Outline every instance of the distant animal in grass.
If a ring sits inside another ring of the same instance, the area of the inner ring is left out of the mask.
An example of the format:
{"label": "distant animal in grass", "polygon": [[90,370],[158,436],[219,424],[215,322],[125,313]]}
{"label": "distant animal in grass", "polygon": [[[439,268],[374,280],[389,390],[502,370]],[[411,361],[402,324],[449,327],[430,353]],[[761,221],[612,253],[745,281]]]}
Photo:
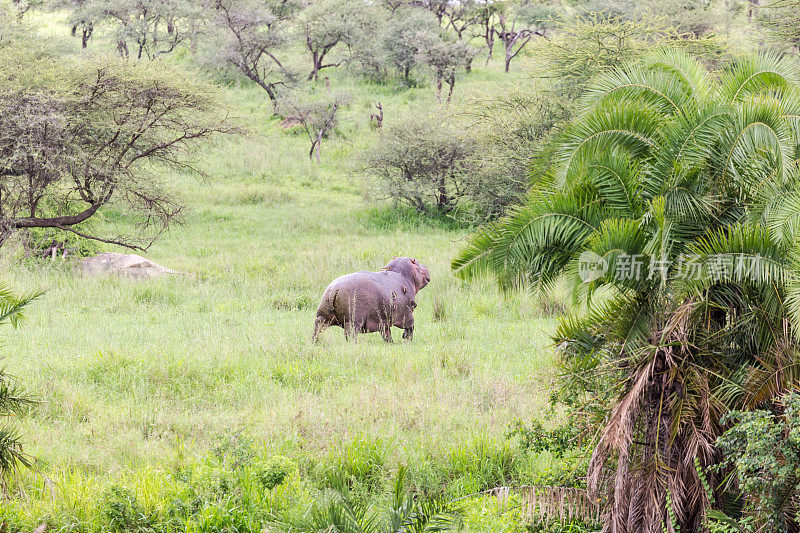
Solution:
{"label": "distant animal in grass", "polygon": [[427,268],[414,259],[406,257],[392,259],[380,272],[362,271],[342,276],[333,281],[327,288],[317,310],[312,339],[316,342],[321,332],[329,326],[339,326],[343,328],[346,340],[354,339],[360,333],[380,332],[385,342],[392,342],[391,326],[404,329],[403,338],[409,341],[413,339],[414,323],[413,312],[417,305],[415,295],[430,282],[430,276]]}

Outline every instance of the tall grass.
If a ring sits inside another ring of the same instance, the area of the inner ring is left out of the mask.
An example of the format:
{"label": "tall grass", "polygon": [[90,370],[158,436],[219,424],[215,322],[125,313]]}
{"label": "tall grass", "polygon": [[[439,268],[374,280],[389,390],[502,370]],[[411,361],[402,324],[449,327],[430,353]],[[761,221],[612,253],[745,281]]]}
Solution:
{"label": "tall grass", "polygon": [[[174,227],[146,255],[156,262],[196,276],[146,280],[79,276],[69,261],[19,260],[8,247],[0,258],[2,277],[20,291],[42,288],[48,291],[30,312],[28,324],[0,347],[0,358],[40,402],[18,421],[29,452],[40,459],[40,474],[23,480],[29,499],[0,503],[0,521],[11,531],[31,530],[43,521],[62,531],[209,530],[254,530],[276,512],[302,512],[333,476],[346,476],[373,498],[385,498],[385,483],[398,464],[409,463],[418,490],[473,491],[511,478],[516,467],[505,444],[473,444],[471,434],[501,435],[512,419],[533,419],[546,403],[552,364],[548,337],[553,325],[536,295],[499,296],[491,284],[463,284],[451,276],[448,263],[468,232],[452,219],[431,220],[373,198],[369,178],[360,173],[360,155],[380,134],[368,128],[370,109],[379,100],[386,111],[385,127],[406,114],[428,112],[436,100],[432,87],[404,88],[355,81],[338,72],[330,72],[331,82],[354,95],[337,135],[324,145],[321,165],[309,162],[304,139],[283,132],[261,90],[243,82],[230,87],[226,93],[253,131],[249,137],[221,139],[198,155],[206,178],[164,170],[164,180],[189,206],[184,225]],[[326,285],[340,274],[366,269],[377,270],[399,254],[416,257],[431,270],[432,283],[419,294],[414,342],[385,345],[378,335],[361,335],[357,343],[345,343],[341,329],[328,329],[317,346],[309,343],[315,307]],[[494,63],[467,76],[457,88],[457,98],[495,91],[524,79],[524,74],[503,75]],[[231,432],[247,437],[251,451],[243,464],[215,453]],[[125,229],[126,222],[111,210],[99,225]]]}

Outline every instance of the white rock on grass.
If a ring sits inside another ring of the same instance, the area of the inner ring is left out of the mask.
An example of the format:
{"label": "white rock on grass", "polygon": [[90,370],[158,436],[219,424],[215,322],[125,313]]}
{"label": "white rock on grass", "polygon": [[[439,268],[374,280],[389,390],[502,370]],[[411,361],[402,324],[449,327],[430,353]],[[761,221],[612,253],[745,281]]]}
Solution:
{"label": "white rock on grass", "polygon": [[125,254],[110,252],[105,252],[94,256],[81,259],[79,265],[80,269],[86,274],[117,274],[143,278],[151,278],[166,275],[178,275],[182,273],[155,263],[141,256],[134,254]]}

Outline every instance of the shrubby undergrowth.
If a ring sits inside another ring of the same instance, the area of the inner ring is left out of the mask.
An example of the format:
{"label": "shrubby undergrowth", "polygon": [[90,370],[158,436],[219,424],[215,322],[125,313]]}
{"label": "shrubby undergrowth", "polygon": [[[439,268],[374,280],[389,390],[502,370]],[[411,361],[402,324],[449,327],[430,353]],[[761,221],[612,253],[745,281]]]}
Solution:
{"label": "shrubby undergrowth", "polygon": [[[319,509],[315,521],[336,520],[342,500],[369,515],[376,515],[376,532],[384,522],[384,510],[396,508],[397,497],[412,507],[447,518],[448,527],[465,531],[487,527],[505,531],[524,531],[524,522],[515,506],[520,503],[518,495],[503,505],[489,489],[527,484],[580,486],[575,460],[575,450],[565,451],[553,436],[564,429],[545,431],[537,420],[533,422],[535,436],[526,434],[522,439],[480,436],[456,445],[442,456],[426,456],[424,451],[412,453],[407,466],[396,462],[399,454],[389,440],[357,434],[320,456],[296,451],[288,455],[274,454],[240,431],[219,436],[217,447],[203,457],[178,453],[170,468],[156,467],[110,475],[63,471],[45,485],[19,480],[31,494],[52,491],[53,499],[37,496],[33,501],[11,500],[0,506],[0,523],[10,533],[30,531],[45,522],[49,529],[90,532],[271,531],[305,531],[311,516]],[[512,434],[519,433],[522,424],[514,426]]]}

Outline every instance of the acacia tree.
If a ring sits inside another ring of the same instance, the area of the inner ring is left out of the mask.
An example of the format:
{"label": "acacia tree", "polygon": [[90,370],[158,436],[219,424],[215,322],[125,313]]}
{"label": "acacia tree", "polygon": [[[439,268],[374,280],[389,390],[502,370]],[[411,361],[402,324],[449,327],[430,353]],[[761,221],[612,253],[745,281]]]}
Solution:
{"label": "acacia tree", "polygon": [[421,7],[429,11],[435,15],[441,26],[445,16],[450,8],[451,0],[413,0],[408,4],[411,5]]}
{"label": "acacia tree", "polygon": [[[714,32],[722,21],[720,3],[701,0],[673,0],[666,2],[659,0],[596,0],[589,4],[583,14],[595,16],[602,18],[636,21],[646,19],[658,20],[665,26],[674,30],[677,38],[691,37],[696,39]],[[734,6],[735,2],[724,2],[728,9],[738,10],[738,6]]]}
{"label": "acacia tree", "polygon": [[[182,213],[182,206],[154,169],[166,167],[192,171],[191,155],[198,145],[218,133],[232,133],[239,131],[228,122],[217,91],[207,84],[196,81],[186,73],[165,74],[157,72],[154,65],[110,60],[87,60],[73,63],[66,57],[39,57],[36,50],[13,45],[0,48],[0,83],[5,88],[0,94],[0,245],[16,230],[28,228],[51,228],[72,232],[85,237],[144,250]],[[128,213],[137,230],[133,235],[108,237],[86,232],[81,224],[98,214],[109,204]]]}
{"label": "acacia tree", "polygon": [[481,29],[483,39],[487,49],[486,65],[492,59],[496,34],[494,27],[497,13],[500,9],[498,3],[492,0],[482,0],[477,7],[477,23]]}
{"label": "acacia tree", "polygon": [[773,0],[766,3],[759,9],[758,22],[766,29],[772,40],[776,45],[793,50],[795,54],[800,54],[800,0]]}
{"label": "acacia tree", "polygon": [[317,163],[321,163],[321,148],[323,140],[337,127],[340,109],[348,103],[349,97],[345,94],[332,94],[325,97],[309,98],[304,98],[297,92],[283,95],[279,101],[276,111],[290,121],[299,124],[307,134],[310,144],[309,159],[316,157]]}
{"label": "acacia tree", "polygon": [[402,7],[407,5],[407,0],[381,0],[379,4],[386,9],[392,14],[398,9]]}
{"label": "acacia tree", "polygon": [[67,0],[64,5],[70,12],[70,22],[73,37],[80,33],[82,47],[86,47],[97,25],[104,25],[110,28],[118,53],[127,59],[131,54],[138,59],[145,57],[151,60],[175,50],[178,46],[187,42],[197,33],[201,12],[199,3],[191,0],[118,0],[111,2],[100,0]]}
{"label": "acacia tree", "polygon": [[496,11],[495,23],[492,30],[503,44],[505,52],[505,72],[509,72],[511,62],[535,36],[545,36],[546,26],[551,14],[550,10],[545,5],[526,3],[519,5],[504,5]]}
{"label": "acacia tree", "polygon": [[80,35],[82,48],[87,48],[89,42],[93,34],[96,20],[99,16],[94,7],[94,2],[91,0],[65,0],[67,1],[54,3],[56,8],[65,8],[69,13],[69,17],[68,22],[71,29],[71,35],[74,37]]}
{"label": "acacia tree", "polygon": [[190,0],[116,0],[112,2],[99,2],[100,19],[113,27],[119,53],[127,58],[131,52],[129,43],[133,43],[137,60],[146,57],[151,60],[175,50],[179,45],[187,42],[197,32],[197,25],[201,12],[197,3]]}
{"label": "acacia tree", "polygon": [[338,66],[340,62],[325,63],[326,57],[338,46],[345,46],[349,51],[362,45],[369,46],[363,37],[367,34],[374,34],[377,29],[371,12],[372,8],[369,4],[360,1],[344,0],[322,0],[312,4],[301,13],[301,23],[303,29],[305,45],[311,56],[312,68],[307,80],[317,79],[319,71],[331,67]]}
{"label": "acacia tree", "polygon": [[433,71],[437,90],[437,97],[441,102],[442,96],[442,89],[444,84],[448,84],[448,90],[446,102],[450,104],[458,72],[473,60],[475,56],[475,50],[467,44],[461,41],[449,42],[437,36],[429,36],[421,46],[417,56],[417,62],[426,65]]}
{"label": "acacia tree", "polygon": [[472,156],[477,169],[475,173],[477,181],[473,200],[482,209],[477,215],[487,218],[495,218],[524,199],[527,192],[532,172],[546,168],[547,160],[543,153],[560,126],[569,122],[572,111],[570,104],[561,94],[554,94],[544,83],[501,94],[473,99],[459,112],[464,121],[464,129],[471,132],[480,144]]}
{"label": "acacia tree", "polygon": [[676,34],[661,19],[649,17],[634,18],[606,13],[589,12],[557,23],[552,35],[537,48],[534,54],[545,66],[546,77],[552,79],[553,91],[571,101],[578,100],[591,80],[599,74],[616,68],[646,54],[651,49],[661,43],[668,41],[672,46],[681,47],[696,53],[705,55],[705,46],[711,47],[715,44],[709,40],[678,39]]}
{"label": "acacia tree", "polygon": [[472,176],[475,165],[471,156],[476,147],[475,140],[443,121],[441,117],[417,117],[412,120],[408,119],[388,129],[368,154],[368,165],[371,171],[380,178],[383,193],[390,198],[401,201],[423,213],[442,215],[455,210],[460,200],[471,193]]}
{"label": "acacia tree", "polygon": [[[798,383],[800,362],[800,272],[797,267],[800,202],[800,172],[797,155],[800,144],[800,76],[788,59],[767,55],[741,58],[716,77],[681,51],[661,51],[639,64],[604,75],[586,92],[584,110],[564,134],[550,178],[543,176],[528,201],[499,222],[477,233],[452,265],[458,276],[468,279],[491,271],[505,288],[546,284],[563,275],[578,295],[585,295],[585,311],[563,318],[554,340],[561,348],[565,374],[585,383],[598,380],[617,395],[600,428],[588,474],[591,493],[605,496],[606,530],[618,532],[702,531],[707,510],[725,503],[717,487],[723,473],[711,474],[708,468],[721,460],[715,441],[725,428],[721,417],[730,409],[754,409]],[[698,472],[706,472],[714,494],[707,492]]]}
{"label": "acacia tree", "polygon": [[481,10],[477,0],[465,0],[457,2],[447,2],[446,9],[447,25],[455,32],[459,40],[464,39],[466,30],[479,23],[481,19]]}
{"label": "acacia tree", "polygon": [[436,18],[430,11],[416,7],[402,7],[395,12],[386,25],[382,40],[382,47],[389,63],[395,67],[405,81],[409,81],[412,68],[417,64],[418,53],[423,50],[426,44],[440,38],[441,28]]}
{"label": "acacia tree", "polygon": [[289,26],[299,9],[299,2],[292,0],[213,0],[213,7],[215,14],[212,20],[212,37],[206,45],[210,48],[205,55],[207,61],[216,66],[232,66],[263,89],[273,103],[277,103],[279,89],[295,81],[295,75],[279,57],[289,39]]}

